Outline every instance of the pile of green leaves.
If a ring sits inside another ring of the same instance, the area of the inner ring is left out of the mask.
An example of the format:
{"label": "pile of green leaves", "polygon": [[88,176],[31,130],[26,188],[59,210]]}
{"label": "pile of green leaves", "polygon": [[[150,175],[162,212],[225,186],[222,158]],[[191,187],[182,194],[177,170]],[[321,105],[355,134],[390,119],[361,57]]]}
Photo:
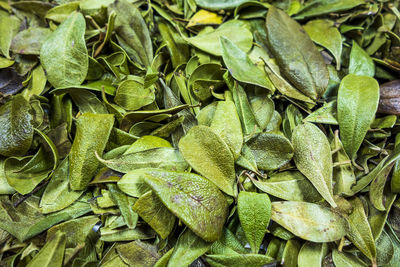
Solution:
{"label": "pile of green leaves", "polygon": [[250,1],[244,0],[94,0],[12,1],[0,0],[0,266],[216,266],[338,266],[400,266],[400,152],[400,80],[396,80],[400,72],[400,22],[399,1],[323,0]]}

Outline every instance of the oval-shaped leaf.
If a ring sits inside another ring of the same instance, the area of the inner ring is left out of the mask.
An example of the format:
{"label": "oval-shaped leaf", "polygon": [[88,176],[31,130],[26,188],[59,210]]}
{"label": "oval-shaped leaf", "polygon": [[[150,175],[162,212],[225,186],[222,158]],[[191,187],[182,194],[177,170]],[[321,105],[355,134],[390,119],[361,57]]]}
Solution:
{"label": "oval-shaped leaf", "polygon": [[332,173],[333,169],[331,152],[329,142],[327,138],[321,130],[316,126],[310,123],[304,123],[306,124],[299,125],[293,130],[292,141],[294,149],[294,159],[296,166],[311,182],[325,200],[333,207],[337,206],[333,199],[332,180]]}
{"label": "oval-shaped leaf", "polygon": [[349,201],[353,208],[352,213],[348,216],[347,220],[349,224],[349,229],[346,235],[349,240],[365,255],[372,261],[376,261],[376,249],[375,242],[364,208],[363,204],[359,198],[355,198]]}
{"label": "oval-shaped leaf", "polygon": [[190,266],[192,262],[202,255],[208,251],[212,244],[203,240],[199,237],[194,234],[190,229],[186,229],[179,237],[167,266],[171,267],[180,266]]}
{"label": "oval-shaped leaf", "polygon": [[35,55],[39,55],[41,47],[43,43],[48,37],[51,33],[50,29],[46,28],[37,27],[33,27],[20,32],[13,38],[10,49],[15,53],[20,54]]}
{"label": "oval-shaped leaf", "polygon": [[116,158],[106,160],[99,157],[98,158],[99,161],[110,169],[124,173],[127,173],[133,170],[143,168],[158,168],[168,170],[183,171],[189,166],[178,150],[170,147],[161,147],[123,155]]}
{"label": "oval-shaped leaf", "polygon": [[33,118],[30,112],[31,107],[26,99],[22,95],[18,95],[0,107],[0,155],[7,156],[16,156],[23,155],[27,152],[31,145],[33,137],[33,127],[32,122]]}
{"label": "oval-shaped leaf", "polygon": [[249,192],[241,191],[238,196],[238,207],[237,205],[239,219],[244,232],[247,239],[251,247],[252,253],[258,253],[261,244],[268,227],[271,215],[271,203],[269,198],[267,194],[262,194],[253,192]]}
{"label": "oval-shaped leaf", "polygon": [[272,83],[265,72],[252,63],[250,59],[247,54],[243,51],[235,44],[230,40],[222,36],[220,39],[222,50],[222,57],[226,66],[233,77],[238,81],[255,85],[266,88],[266,89],[273,90],[274,87]]}
{"label": "oval-shaped leaf", "polygon": [[292,145],[288,139],[282,135],[271,133],[261,133],[256,136],[248,141],[247,144],[250,149],[254,155],[258,168],[264,170],[274,170],[280,168],[291,160],[293,156],[293,149]]}
{"label": "oval-shaped leaf", "polygon": [[110,14],[114,11],[117,15],[115,21],[115,31],[117,34],[117,38],[121,46],[132,59],[137,61],[144,66],[150,66],[153,58],[153,49],[148,28],[139,10],[131,3],[125,0],[119,0],[108,6],[108,13]]}
{"label": "oval-shaped leaf", "polygon": [[324,257],[327,255],[328,251],[328,244],[326,243],[322,243],[306,242],[301,248],[298,257],[298,266],[301,267],[308,267],[310,266],[321,267]]}
{"label": "oval-shaped leaf", "polygon": [[291,18],[284,12],[274,7],[270,7],[267,16],[266,24],[269,47],[274,55],[285,77],[299,90],[304,94],[314,100],[319,98],[325,91],[327,87],[329,79],[329,75],[322,56],[310,38],[296,21]]}
{"label": "oval-shaped leaf", "polygon": [[379,86],[377,81],[371,77],[349,74],[341,81],[338,93],[337,108],[340,133],[341,140],[347,153],[351,159],[355,159],[358,150],[375,116],[379,101]]}
{"label": "oval-shaped leaf", "polygon": [[341,239],[347,232],[348,225],[345,219],[336,213],[331,211],[329,208],[314,204],[305,202],[285,201],[280,202],[272,202],[272,214],[271,219],[279,224],[297,236],[306,240],[314,242],[329,242]]}
{"label": "oval-shaped leaf", "polygon": [[353,74],[367,76],[373,77],[375,73],[375,66],[373,61],[367,53],[353,40],[352,48],[351,50],[349,64],[349,74]]}
{"label": "oval-shaped leaf", "polygon": [[69,157],[70,163],[69,176],[71,189],[76,190],[81,190],[85,189],[94,175],[99,164],[94,153],[101,154],[105,148],[114,123],[114,116],[107,114],[99,114],[85,113],[78,118],[76,122],[77,124],[77,129],[74,141],[72,145]]}
{"label": "oval-shaped leaf", "polygon": [[55,88],[59,87],[79,85],[84,81],[88,71],[88,53],[84,37],[86,26],[85,20],[82,14],[74,11],[63,23],[62,22],[43,44],[40,51],[40,60],[43,67],[46,71],[48,80]]}
{"label": "oval-shaped leaf", "polygon": [[211,10],[218,10],[218,11],[222,9],[232,9],[238,6],[243,3],[249,1],[247,0],[195,0],[196,4],[201,7]]}
{"label": "oval-shaped leaf", "polygon": [[120,84],[118,88],[114,99],[115,103],[119,104],[119,105],[128,110],[135,110],[139,109],[144,106],[151,104],[155,100],[155,96],[154,91],[150,87],[145,89],[143,84],[137,81],[133,80],[125,80]]}
{"label": "oval-shaped leaf", "polygon": [[[249,51],[252,45],[253,37],[251,33],[248,29],[248,25],[244,21],[236,20],[232,20],[222,24],[216,30],[209,32],[197,35],[187,39],[190,44],[206,52],[216,56],[221,56],[222,54],[221,46],[219,40],[221,36],[223,36],[230,40],[240,49],[245,52]],[[237,34],[238,31],[242,34]]]}
{"label": "oval-shaped leaf", "polygon": [[315,188],[306,177],[297,171],[286,171],[271,176],[269,179],[257,181],[258,180],[252,180],[253,184],[259,189],[269,194],[274,196],[285,200],[298,201],[314,202],[318,202],[322,200],[321,196]]}
{"label": "oval-shaped leaf", "polygon": [[[162,239],[166,239],[173,229],[175,222],[175,216],[167,209],[156,195],[152,191],[148,191],[137,200],[132,208],[138,215],[158,233]],[[142,178],[142,176],[136,175],[137,176]]]}
{"label": "oval-shaped leaf", "polygon": [[82,195],[83,191],[75,191],[70,188],[69,183],[69,162],[67,157],[61,163],[54,172],[53,176],[46,188],[42,196],[40,203],[40,208],[41,212],[45,214],[61,210],[69,206],[75,201]]}
{"label": "oval-shaped leaf", "polygon": [[205,126],[194,126],[188,132],[186,136],[182,137],[179,143],[179,149],[185,159],[195,170],[208,179],[221,189],[221,190],[230,195],[235,195],[236,186],[234,189],[235,179],[236,179],[234,165],[234,158],[226,143],[209,127]]}
{"label": "oval-shaped leaf", "polygon": [[342,37],[338,29],[334,26],[334,22],[329,20],[318,19],[316,20],[310,21],[303,27],[312,40],[316,43],[324,47],[331,52],[335,59],[336,63],[336,69],[340,69],[341,64],[342,44]]}
{"label": "oval-shaped leaf", "polygon": [[240,267],[244,266],[261,267],[269,264],[275,261],[275,259],[265,255],[257,254],[235,254],[233,255],[208,255],[206,259],[213,266],[221,266]]}
{"label": "oval-shaped leaf", "polygon": [[243,142],[243,136],[240,119],[236,111],[236,108],[234,102],[230,100],[224,101],[219,101],[216,108],[210,127],[223,139],[230,149],[233,155],[235,160],[239,157],[242,148]]}
{"label": "oval-shaped leaf", "polygon": [[226,219],[228,214],[228,205],[224,196],[210,181],[198,175],[189,173],[179,172],[172,172],[155,169],[142,169],[141,172],[146,182],[169,210],[179,218],[197,235],[206,241],[216,241],[220,236]]}

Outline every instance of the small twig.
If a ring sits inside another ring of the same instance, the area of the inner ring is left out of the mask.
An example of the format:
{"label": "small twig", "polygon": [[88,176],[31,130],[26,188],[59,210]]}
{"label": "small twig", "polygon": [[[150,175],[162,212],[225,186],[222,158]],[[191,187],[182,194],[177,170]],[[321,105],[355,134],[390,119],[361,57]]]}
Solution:
{"label": "small twig", "polygon": [[48,180],[40,184],[32,190],[33,191],[29,193],[25,195],[24,195],[20,198],[13,204],[14,208],[18,207],[21,203],[25,201],[31,196],[35,193],[39,191],[41,189],[46,185],[48,184],[49,180]]}

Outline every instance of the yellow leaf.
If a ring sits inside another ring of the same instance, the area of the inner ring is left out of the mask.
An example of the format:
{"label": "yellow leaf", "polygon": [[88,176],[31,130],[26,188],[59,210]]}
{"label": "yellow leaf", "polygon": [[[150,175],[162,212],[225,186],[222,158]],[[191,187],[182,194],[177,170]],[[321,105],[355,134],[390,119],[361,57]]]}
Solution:
{"label": "yellow leaf", "polygon": [[216,13],[208,11],[201,9],[203,10],[199,10],[190,20],[187,25],[188,29],[190,27],[201,25],[217,24],[221,24],[224,18]]}

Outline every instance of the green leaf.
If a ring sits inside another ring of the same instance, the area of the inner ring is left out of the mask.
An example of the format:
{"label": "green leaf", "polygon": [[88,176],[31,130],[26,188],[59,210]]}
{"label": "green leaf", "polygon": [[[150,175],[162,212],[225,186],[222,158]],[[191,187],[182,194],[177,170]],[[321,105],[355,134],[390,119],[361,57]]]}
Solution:
{"label": "green leaf", "polygon": [[373,77],[375,73],[375,66],[373,61],[367,53],[353,40],[352,48],[351,50],[349,64],[349,74],[352,74],[364,76],[368,76]]}
{"label": "green leaf", "polygon": [[236,111],[235,103],[229,99],[224,101],[218,101],[218,103],[210,126],[212,130],[218,134],[225,142],[228,146],[234,157],[234,160],[238,158],[242,148],[243,142],[243,136],[240,119]]}
{"label": "green leaf", "polygon": [[296,19],[300,19],[327,14],[334,12],[338,12],[348,10],[365,3],[365,0],[314,0],[307,3],[300,11],[296,16]]}
{"label": "green leaf", "polygon": [[39,66],[32,70],[32,77],[30,82],[28,86],[21,94],[28,102],[34,94],[38,96],[42,94],[44,92],[47,80],[46,75],[42,66],[40,64]]}
{"label": "green leaf", "polygon": [[125,80],[120,84],[118,88],[114,99],[115,103],[119,104],[119,105],[128,110],[136,110],[141,108],[152,103],[155,99],[155,95],[153,89],[149,87],[145,89],[143,84],[137,81],[133,80]]}
{"label": "green leaf", "polygon": [[259,189],[269,194],[282,199],[287,200],[295,201],[318,202],[322,200],[321,196],[315,188],[306,177],[297,171],[285,171],[272,175],[268,180],[252,180],[253,184]]}
{"label": "green leaf", "polygon": [[110,229],[102,228],[101,231],[101,236],[100,240],[107,242],[128,241],[137,240],[141,240],[152,239],[155,237],[155,233],[150,229],[151,228],[138,226],[134,229],[130,229],[126,227],[127,228]]}
{"label": "green leaf", "polygon": [[219,240],[215,241],[212,245],[209,251],[209,254],[245,254],[249,251],[245,248],[244,247],[235,235],[235,234],[230,231],[229,229],[225,228],[224,227],[222,235]]}
{"label": "green leaf", "polygon": [[61,23],[68,18],[69,15],[75,11],[77,11],[79,7],[79,1],[75,1],[73,2],[65,3],[54,7],[47,12],[45,16],[46,19],[52,20],[58,23]]}
{"label": "green leaf", "polygon": [[123,173],[127,173],[133,170],[143,168],[158,168],[167,170],[184,171],[188,166],[188,165],[178,150],[171,147],[160,147],[123,155],[109,160],[102,159],[98,156],[98,160],[103,164],[109,168]]}
{"label": "green leaf", "polygon": [[0,107],[0,155],[7,156],[18,156],[23,155],[27,152],[31,145],[33,137],[33,127],[32,122],[33,118],[30,112],[31,107],[22,95],[17,95]]}
{"label": "green leaf", "polygon": [[364,76],[360,76],[353,74],[349,74],[341,81],[338,93],[337,108],[340,133],[341,140],[347,153],[351,159],[355,159],[358,150],[375,116],[377,110],[379,99],[379,86],[377,81],[370,77]]}
{"label": "green leaf", "polygon": [[9,51],[11,43],[13,38],[17,33],[20,27],[21,23],[21,21],[15,16],[11,15],[8,13],[2,10],[0,10],[0,37],[1,35],[0,42],[0,50],[1,54],[5,56],[6,58],[10,59]]}
{"label": "green leaf", "polygon": [[378,266],[382,266],[387,264],[390,262],[394,255],[394,247],[392,242],[389,236],[386,232],[387,231],[382,231],[382,233],[376,242],[377,254],[377,258],[376,265]]}
{"label": "green leaf", "polygon": [[203,240],[199,237],[194,234],[190,229],[186,229],[179,237],[167,266],[171,267],[178,266],[188,266],[199,257],[208,251],[212,244]]}
{"label": "green leaf", "polygon": [[323,132],[316,126],[310,123],[304,123],[306,124],[299,125],[293,130],[292,141],[294,149],[294,159],[296,166],[310,181],[326,201],[333,207],[337,206],[333,199],[332,178],[332,173],[333,169],[331,152],[329,142]]}
{"label": "green leaf", "polygon": [[306,117],[303,121],[305,122],[309,122],[327,124],[337,125],[338,124],[337,117],[337,102],[336,100],[326,103],[320,108],[316,110]]}
{"label": "green leaf", "polygon": [[47,74],[47,77],[50,83],[55,87],[61,87],[66,86],[79,85],[84,81],[88,71],[88,54],[84,37],[86,25],[85,20],[82,14],[74,11],[63,23],[62,22],[43,44],[40,51],[40,61]]}
{"label": "green leaf", "polygon": [[76,191],[72,190],[69,186],[69,162],[67,157],[61,163],[55,171],[41,198],[40,205],[40,211],[45,214],[61,210],[69,206],[74,202],[82,195],[83,191]]}
{"label": "green leaf", "polygon": [[335,265],[335,266],[352,267],[357,266],[364,267],[369,266],[366,264],[360,259],[352,254],[343,252],[339,252],[337,249],[333,249],[332,256],[333,261]]}
{"label": "green leaf", "polygon": [[2,199],[0,202],[0,228],[5,230],[17,238],[21,242],[35,236],[45,230],[58,223],[82,216],[91,210],[86,198],[76,202],[72,205],[60,211],[45,215],[39,212],[39,198],[35,196],[31,196],[15,208],[11,201]]}
{"label": "green leaf", "polygon": [[[138,175],[137,174],[136,170],[132,170],[124,175],[118,182],[118,186],[121,191],[130,196],[139,198],[143,195],[150,190],[150,189],[142,178],[142,176]],[[145,200],[147,201],[148,196]],[[140,168],[139,171],[140,173]]]}
{"label": "green leaf", "polygon": [[196,4],[201,7],[206,9],[213,10],[218,10],[218,11],[222,9],[232,9],[242,4],[243,3],[249,1],[247,0],[195,0]]}
{"label": "green leaf", "polygon": [[348,216],[347,220],[349,224],[349,229],[346,236],[358,249],[372,261],[374,262],[376,257],[376,249],[375,242],[364,208],[363,204],[359,198],[354,198],[349,201],[353,208],[353,212]]}
{"label": "green leaf", "polygon": [[100,101],[94,93],[87,91],[89,90],[80,89],[74,88],[76,89],[69,89],[67,90],[73,101],[78,107],[81,113],[105,114],[109,113],[106,107],[103,102]]}
{"label": "green leaf", "polygon": [[266,73],[253,64],[247,54],[243,51],[235,44],[230,40],[222,36],[221,35],[220,39],[222,51],[222,57],[231,75],[237,80],[241,82],[256,85],[268,89],[272,91],[274,87],[268,77]]}
{"label": "green leaf", "polygon": [[48,37],[51,33],[50,29],[38,27],[39,28],[31,28],[24,30],[20,32],[13,38],[10,49],[13,53],[28,55],[39,55],[41,47],[43,43]]}
{"label": "green leaf", "polygon": [[261,267],[269,264],[274,262],[276,260],[275,259],[265,255],[257,254],[239,254],[235,255],[207,255],[206,261],[209,263],[213,266],[221,266],[240,267],[244,266]]}
{"label": "green leaf", "polygon": [[125,0],[119,0],[108,6],[108,13],[110,14],[114,11],[117,15],[115,21],[115,31],[119,42],[122,47],[131,58],[131,59],[136,61],[145,66],[150,66],[153,58],[153,49],[148,28],[139,10],[132,4]]}
{"label": "green leaf", "polygon": [[134,142],[124,153],[125,155],[128,154],[147,150],[155,148],[166,147],[172,147],[172,145],[166,140],[156,136],[147,135],[149,136],[143,136]]}
{"label": "green leaf", "polygon": [[7,68],[11,66],[16,62],[12,60],[10,60],[8,59],[0,56],[0,69]]}
{"label": "green leaf", "polygon": [[204,126],[193,126],[186,135],[187,136],[182,137],[179,143],[179,149],[187,162],[199,173],[208,179],[221,189],[221,190],[230,195],[235,195],[236,187],[234,187],[236,178],[235,173],[233,156],[228,146],[210,127]]}
{"label": "green leaf", "polygon": [[158,21],[158,28],[162,37],[166,43],[171,57],[173,67],[175,68],[182,64],[186,64],[189,58],[189,48],[185,41],[183,36],[181,36],[171,24],[167,23],[163,23],[162,21]]}
{"label": "green leaf", "polygon": [[327,243],[320,243],[306,242],[301,248],[299,252],[298,259],[298,266],[301,267],[308,267],[310,266],[321,267],[324,259],[328,252],[328,247]]}
{"label": "green leaf", "polygon": [[7,158],[4,164],[4,168],[5,174],[8,184],[21,194],[27,194],[31,192],[40,182],[47,178],[52,168],[52,160],[47,157],[45,150],[41,147],[34,156],[18,157],[11,157]]}
{"label": "green leaf", "polygon": [[15,193],[15,189],[8,184],[7,179],[5,174],[5,170],[4,166],[5,164],[5,160],[1,159],[0,160],[0,195],[7,194],[11,194]]}
{"label": "green leaf", "polygon": [[293,156],[293,149],[292,145],[288,139],[281,135],[272,133],[260,133],[246,143],[254,155],[258,168],[264,170],[274,170],[280,168],[291,160]]}
{"label": "green leaf", "polygon": [[78,118],[76,122],[77,124],[77,130],[69,157],[70,163],[69,176],[71,189],[76,190],[81,190],[85,189],[94,175],[99,164],[96,158],[95,153],[99,154],[103,152],[107,142],[114,123],[114,116],[106,114],[99,114],[85,113]]}
{"label": "green leaf", "polygon": [[257,121],[252,109],[245,91],[242,86],[231,77],[227,71],[223,77],[225,81],[232,93],[232,97],[236,107],[237,113],[241,122],[242,126],[242,130],[244,135],[245,141],[251,136],[257,133],[261,132],[257,123]]}
{"label": "green leaf", "polygon": [[130,266],[147,267],[152,267],[157,262],[160,257],[157,250],[156,246],[145,243],[139,240],[128,243],[118,245],[116,248],[118,255],[122,258],[124,262]]}
{"label": "green leaf", "polygon": [[[338,195],[342,195],[351,196],[355,194],[350,188],[356,183],[356,179],[353,168],[351,162],[346,164],[341,164],[333,169],[333,176],[336,182],[334,188],[334,193]],[[337,132],[335,132],[335,136],[331,143],[331,150],[335,152],[332,157],[334,162],[342,163],[343,162],[350,162],[350,159],[344,150],[343,146],[340,140]]]}
{"label": "green leaf", "polygon": [[272,214],[271,219],[279,224],[297,236],[306,240],[314,242],[329,242],[341,239],[347,232],[348,226],[346,220],[338,214],[333,212],[329,208],[314,204],[305,202],[285,201],[279,202],[272,202]]}
{"label": "green leaf", "polygon": [[28,267],[43,266],[41,267],[59,266],[59,267],[63,266],[64,255],[66,243],[66,237],[64,233],[60,232],[54,235],[52,239],[47,242],[46,243],[39,252],[26,266]]}
{"label": "green leaf", "polygon": [[261,244],[268,227],[271,215],[271,203],[269,198],[267,194],[260,194],[258,193],[241,191],[238,196],[238,202],[237,206],[240,222],[250,246],[253,253],[258,253]]}
{"label": "green leaf", "polygon": [[[189,43],[199,49],[216,56],[222,56],[222,53],[220,41],[219,42],[220,37],[224,37],[232,41],[238,48],[246,53],[249,51],[252,45],[253,37],[251,33],[248,29],[248,24],[243,21],[239,20],[232,20],[226,22],[222,24],[216,29],[212,31],[204,33],[186,39]],[[237,34],[239,32],[242,34]]]}
{"label": "green leaf", "polygon": [[264,95],[260,95],[252,96],[250,100],[250,104],[258,124],[262,130],[265,130],[271,120],[272,119],[275,107],[274,101],[268,96],[265,93]]}
{"label": "green leaf", "polygon": [[281,262],[286,266],[291,267],[297,267],[298,265],[298,255],[301,247],[299,241],[298,241],[294,239],[291,239],[287,241],[285,247],[283,251],[282,258]]}
{"label": "green leaf", "polygon": [[283,75],[301,92],[312,99],[315,100],[322,96],[326,89],[328,84],[329,76],[324,60],[314,44],[299,24],[284,12],[276,8],[272,7],[268,11],[266,23],[269,48],[275,57]]}
{"label": "green leaf", "polygon": [[[194,174],[179,172],[171,172],[155,169],[143,169],[143,175],[146,182],[169,210],[177,216],[181,220],[197,235],[206,241],[215,241],[220,237],[228,212],[228,206],[224,195],[211,183],[206,179],[198,175]],[[200,220],[197,218],[203,218]]]}
{"label": "green leaf", "polygon": [[93,226],[101,220],[96,216],[85,216],[76,219],[72,219],[56,225],[49,229],[47,232],[46,240],[50,240],[60,232],[66,234],[66,247],[68,248],[75,247],[81,244],[86,242],[87,237],[93,232]]}
{"label": "green leaf", "polygon": [[386,209],[385,204],[386,200],[384,195],[384,191],[386,183],[393,166],[393,164],[385,164],[385,165],[377,174],[374,178],[374,179],[371,183],[369,193],[369,197],[372,204],[375,208],[381,211],[385,211]]}
{"label": "green leaf", "polygon": [[107,189],[108,187],[110,194],[111,192],[111,198],[117,205],[126,224],[127,224],[128,228],[133,229],[135,228],[138,220],[138,213],[134,212],[130,204],[131,204],[127,196],[122,192],[118,189],[117,185],[113,184],[107,184]]}
{"label": "green leaf", "polygon": [[[175,217],[163,204],[159,199],[152,191],[148,191],[148,192],[144,194],[137,200],[132,208],[137,214],[159,234],[162,239],[166,239],[172,231],[175,224]],[[134,175],[137,177],[144,177],[140,175],[141,171],[139,169],[139,175]],[[135,171],[131,173],[136,173]]]}
{"label": "green leaf", "polygon": [[314,42],[322,46],[331,52],[335,59],[336,63],[336,69],[339,70],[341,65],[342,43],[342,37],[338,29],[334,26],[334,22],[329,20],[317,19],[318,20],[309,21],[303,28]]}

